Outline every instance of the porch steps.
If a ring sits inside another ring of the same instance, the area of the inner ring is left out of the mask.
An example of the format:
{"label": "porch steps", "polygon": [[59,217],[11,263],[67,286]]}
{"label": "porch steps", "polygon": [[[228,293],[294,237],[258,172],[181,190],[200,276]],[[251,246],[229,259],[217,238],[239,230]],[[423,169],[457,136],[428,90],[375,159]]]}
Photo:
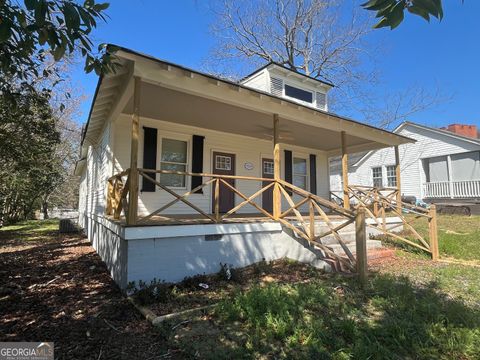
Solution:
{"label": "porch steps", "polygon": [[[356,250],[356,241],[355,224],[353,223],[338,231],[338,232],[344,242],[352,253],[355,254]],[[341,256],[346,255],[342,247],[338,242],[334,235],[329,235],[321,238],[321,243],[329,247],[332,251]],[[315,221],[315,233],[318,234],[324,233],[330,230],[330,229],[324,221]],[[378,249],[382,247],[381,241],[375,240],[367,239],[367,250]],[[291,231],[291,236],[294,236],[298,240],[302,240],[302,242],[307,243],[307,241],[303,239],[298,235]],[[342,224],[344,221],[332,221],[332,225],[336,227]],[[317,247],[313,244],[314,249],[318,251],[323,258],[323,252]],[[292,222],[292,225],[301,229],[301,225],[297,222]],[[311,248],[313,246],[307,245]]]}

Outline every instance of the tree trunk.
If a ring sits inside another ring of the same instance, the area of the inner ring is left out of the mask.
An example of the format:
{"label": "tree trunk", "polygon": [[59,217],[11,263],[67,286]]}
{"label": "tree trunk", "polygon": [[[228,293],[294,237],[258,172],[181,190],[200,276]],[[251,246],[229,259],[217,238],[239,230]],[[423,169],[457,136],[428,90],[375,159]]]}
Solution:
{"label": "tree trunk", "polygon": [[42,206],[43,218],[44,220],[49,219],[48,210],[48,198],[42,201]]}

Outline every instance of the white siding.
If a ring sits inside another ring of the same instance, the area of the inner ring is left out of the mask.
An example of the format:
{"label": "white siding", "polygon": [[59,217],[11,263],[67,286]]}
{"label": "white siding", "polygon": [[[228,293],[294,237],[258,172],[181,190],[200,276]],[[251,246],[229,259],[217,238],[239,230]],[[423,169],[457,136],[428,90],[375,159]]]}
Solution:
{"label": "white siding", "polygon": [[[212,153],[216,151],[236,154],[236,175],[261,177],[261,158],[273,158],[273,147],[271,141],[258,139],[172,123],[156,120],[141,118],[140,127],[144,126],[157,128],[159,141],[162,137],[182,139],[187,141],[190,149],[192,135],[198,135],[205,136],[204,151],[204,172],[212,173]],[[131,120],[129,116],[123,115],[115,122],[114,160],[116,167],[116,173],[129,167]],[[308,160],[309,154],[315,154],[317,158],[317,194],[328,199],[329,190],[327,156],[325,152],[298,147],[284,145],[281,152],[283,165],[283,149],[293,150],[294,156],[302,156]],[[171,195],[157,188],[155,192],[145,192],[140,194],[139,213],[150,213],[173,199]],[[211,212],[211,187],[206,187],[203,194],[192,194],[188,200],[207,212]],[[239,180],[235,186],[246,195],[250,195],[260,189],[261,183],[257,181]],[[165,212],[171,214],[184,214],[195,212],[183,203],[177,203]],[[139,144],[139,157],[138,162],[140,168],[143,163],[143,132],[141,129]],[[258,212],[251,205],[243,207],[239,212],[247,213]],[[183,190],[175,190],[179,194],[190,190],[190,178],[187,177],[187,187]],[[161,146],[157,146],[157,168],[159,168]],[[245,170],[245,162],[253,163],[253,170]],[[191,171],[191,151],[189,151],[188,171]],[[243,199],[236,197],[236,204],[240,203]],[[256,202],[261,203],[261,195]],[[282,166],[282,177],[285,172]],[[288,203],[283,203],[285,209]]]}
{"label": "white siding", "polygon": [[[416,140],[417,143],[401,145],[400,148],[401,180],[402,194],[415,196],[420,199],[423,197],[421,184],[425,181],[425,174],[421,163],[421,159],[478,150],[480,150],[480,146],[448,135],[439,133],[407,124],[399,133],[400,134]],[[349,183],[368,186],[372,186],[372,167],[382,166],[384,185],[386,185],[386,166],[395,164],[394,150],[393,147],[373,152],[356,167],[351,167],[349,173]],[[330,182],[332,189],[341,189],[341,178],[338,168],[331,173]]]}
{"label": "white siding", "polygon": [[253,76],[247,80],[243,82],[243,85],[262,91],[266,92],[270,92],[269,83],[268,73],[266,69]]}
{"label": "white siding", "polygon": [[89,146],[87,154],[87,160],[86,169],[81,177],[79,207],[80,217],[92,214],[103,214],[105,210],[106,191],[107,185],[107,179],[111,176],[112,170],[110,144],[110,125],[104,127],[97,144]]}

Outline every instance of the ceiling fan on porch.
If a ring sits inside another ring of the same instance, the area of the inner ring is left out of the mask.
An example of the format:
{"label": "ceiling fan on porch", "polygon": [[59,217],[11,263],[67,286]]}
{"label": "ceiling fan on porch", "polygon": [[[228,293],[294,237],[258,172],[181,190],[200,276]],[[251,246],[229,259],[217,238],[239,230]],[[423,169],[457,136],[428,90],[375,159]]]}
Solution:
{"label": "ceiling fan on porch", "polygon": [[[290,130],[283,128],[280,125],[279,132],[279,139],[282,140],[293,141],[294,139],[293,133]],[[263,132],[262,135],[267,138],[271,140],[273,140],[273,128],[271,127],[261,125],[257,125],[257,127],[261,128]]]}

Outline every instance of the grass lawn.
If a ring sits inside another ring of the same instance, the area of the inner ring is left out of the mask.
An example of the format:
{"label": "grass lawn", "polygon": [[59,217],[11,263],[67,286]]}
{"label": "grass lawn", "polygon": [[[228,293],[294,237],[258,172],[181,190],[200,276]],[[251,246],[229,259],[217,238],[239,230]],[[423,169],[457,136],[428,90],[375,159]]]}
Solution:
{"label": "grass lawn", "polygon": [[[164,285],[167,295],[150,307],[161,313],[216,302],[218,306],[204,313],[164,322],[160,329],[151,327],[131,306],[111,280],[108,272],[85,238],[78,235],[60,236],[55,232],[56,222],[30,222],[0,229],[0,341],[39,340],[55,341],[56,357],[62,359],[76,358],[223,359],[480,359],[480,268],[431,262],[425,255],[398,250],[393,257],[370,261],[370,276],[367,286],[362,289],[354,276],[326,274],[304,265],[288,261],[252,266],[238,271],[234,281],[227,282],[219,276],[196,277],[176,286]],[[453,245],[454,241],[450,236],[459,236],[465,244],[476,241],[473,235],[480,227],[472,218],[441,216],[439,221],[441,252],[459,258],[476,259],[480,257],[466,257]],[[198,288],[198,281],[211,285],[209,289]],[[464,229],[472,234],[458,235]]]}
{"label": "grass lawn", "polygon": [[[466,260],[480,260],[480,216],[470,216],[470,217],[459,215],[437,215],[437,223],[439,234],[439,251],[441,257],[449,257]],[[413,224],[416,230],[423,236],[428,236],[428,224],[426,219],[422,219],[415,220]]]}
{"label": "grass lawn", "polygon": [[206,315],[182,320],[189,322],[185,327],[177,328],[174,323],[166,323],[163,330],[171,346],[187,358],[234,358],[353,359],[480,359],[480,304],[479,269],[441,264],[432,265],[430,261],[406,255],[389,259],[388,265],[378,264],[373,267],[368,286],[364,289],[359,288],[356,278],[337,275],[317,275],[307,282],[285,283],[257,283],[245,291],[240,289],[222,300],[215,310]]}

